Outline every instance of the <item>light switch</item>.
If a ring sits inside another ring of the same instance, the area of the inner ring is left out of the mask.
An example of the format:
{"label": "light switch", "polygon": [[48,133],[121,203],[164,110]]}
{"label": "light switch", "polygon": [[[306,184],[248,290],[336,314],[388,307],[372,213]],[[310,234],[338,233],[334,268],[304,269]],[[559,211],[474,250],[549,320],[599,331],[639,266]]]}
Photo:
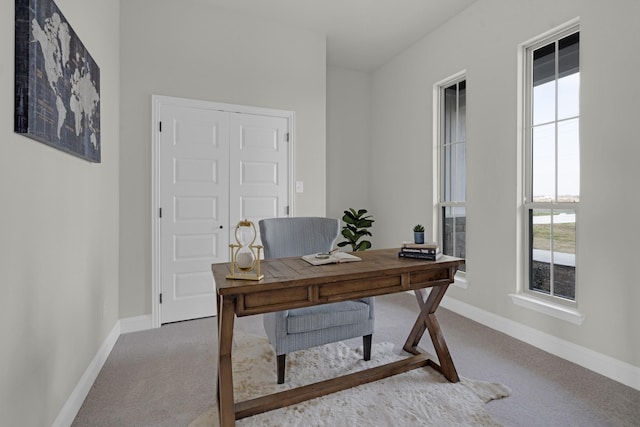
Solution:
{"label": "light switch", "polygon": [[303,193],[304,189],[303,185],[303,181],[296,181],[296,193]]}

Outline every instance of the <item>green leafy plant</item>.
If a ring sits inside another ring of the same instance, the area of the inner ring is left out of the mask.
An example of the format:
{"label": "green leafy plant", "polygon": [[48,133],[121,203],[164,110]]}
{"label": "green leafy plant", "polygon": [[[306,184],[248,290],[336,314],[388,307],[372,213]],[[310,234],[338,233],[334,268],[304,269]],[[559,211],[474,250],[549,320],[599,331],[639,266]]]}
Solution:
{"label": "green leafy plant", "polygon": [[371,215],[366,215],[368,210],[362,209],[357,211],[350,207],[349,209],[344,211],[344,215],[342,218],[345,224],[342,229],[341,235],[347,240],[338,243],[337,247],[343,247],[351,244],[352,251],[363,251],[373,246],[369,240],[359,240],[366,236],[372,236],[371,232],[368,229],[374,221]]}
{"label": "green leafy plant", "polygon": [[420,224],[418,224],[414,226],[413,231],[416,232],[424,232],[424,227]]}

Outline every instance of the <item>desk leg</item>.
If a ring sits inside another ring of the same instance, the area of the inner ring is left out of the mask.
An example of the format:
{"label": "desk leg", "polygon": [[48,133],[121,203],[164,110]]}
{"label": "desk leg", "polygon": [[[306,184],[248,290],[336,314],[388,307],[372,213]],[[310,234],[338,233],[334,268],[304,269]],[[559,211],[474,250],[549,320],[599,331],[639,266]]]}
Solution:
{"label": "desk leg", "polygon": [[451,382],[458,382],[459,378],[452,359],[447,345],[436,317],[435,313],[449,285],[432,287],[431,291],[425,302],[424,297],[425,291],[421,289],[415,291],[416,297],[420,306],[420,313],[404,346],[404,350],[413,354],[419,354],[418,344],[425,331],[428,330],[440,364],[440,369],[443,375]]}
{"label": "desk leg", "polygon": [[222,301],[218,303],[220,311],[218,313],[218,348],[219,352],[218,369],[218,379],[217,383],[218,393],[218,403],[220,427],[235,426],[235,411],[234,400],[231,355],[233,337],[234,315],[234,306],[235,301],[229,298],[219,297]]}
{"label": "desk leg", "polygon": [[[217,295],[216,300],[216,308],[217,334],[218,338],[220,335],[221,315],[222,297]],[[219,374],[216,377],[216,403],[219,410],[220,408],[220,385]],[[220,350],[220,340],[218,340],[218,353]]]}

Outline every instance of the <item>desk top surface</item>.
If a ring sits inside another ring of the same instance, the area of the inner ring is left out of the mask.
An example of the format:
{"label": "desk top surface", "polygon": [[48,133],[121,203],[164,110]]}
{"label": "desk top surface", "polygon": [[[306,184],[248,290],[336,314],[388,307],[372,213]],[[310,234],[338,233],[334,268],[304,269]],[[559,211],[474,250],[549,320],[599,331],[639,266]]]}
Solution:
{"label": "desk top surface", "polygon": [[262,260],[260,266],[260,272],[265,277],[258,281],[226,279],[226,275],[230,273],[230,263],[224,263],[212,264],[212,271],[215,279],[218,295],[244,294],[272,289],[280,289],[284,287],[309,286],[313,284],[360,279],[404,272],[408,273],[432,270],[455,268],[465,260],[444,255],[438,261],[430,261],[418,259],[410,259],[398,257],[399,248],[394,249],[381,249],[358,252],[356,254],[362,261],[314,266],[298,257],[294,257]]}

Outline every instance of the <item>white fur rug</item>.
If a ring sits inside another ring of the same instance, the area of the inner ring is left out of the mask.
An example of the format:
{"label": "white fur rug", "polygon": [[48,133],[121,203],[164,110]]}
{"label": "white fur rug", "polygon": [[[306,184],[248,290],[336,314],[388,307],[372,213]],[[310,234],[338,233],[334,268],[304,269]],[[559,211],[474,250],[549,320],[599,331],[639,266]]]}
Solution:
{"label": "white fur rug", "polygon": [[[500,426],[484,408],[485,402],[509,396],[509,389],[502,384],[477,381],[462,378],[460,383],[452,384],[431,368],[422,368],[301,403],[236,421],[238,426],[427,426]],[[374,344],[372,350],[372,360],[366,363],[362,358],[362,349],[353,350],[341,342],[287,354],[286,383],[281,385],[276,384],[275,355],[265,338],[238,334],[234,339],[233,359],[234,381],[234,394],[236,402],[311,383],[397,360],[404,357],[394,353],[394,346],[389,343]],[[210,427],[219,425],[216,405],[191,423],[189,427]]]}

